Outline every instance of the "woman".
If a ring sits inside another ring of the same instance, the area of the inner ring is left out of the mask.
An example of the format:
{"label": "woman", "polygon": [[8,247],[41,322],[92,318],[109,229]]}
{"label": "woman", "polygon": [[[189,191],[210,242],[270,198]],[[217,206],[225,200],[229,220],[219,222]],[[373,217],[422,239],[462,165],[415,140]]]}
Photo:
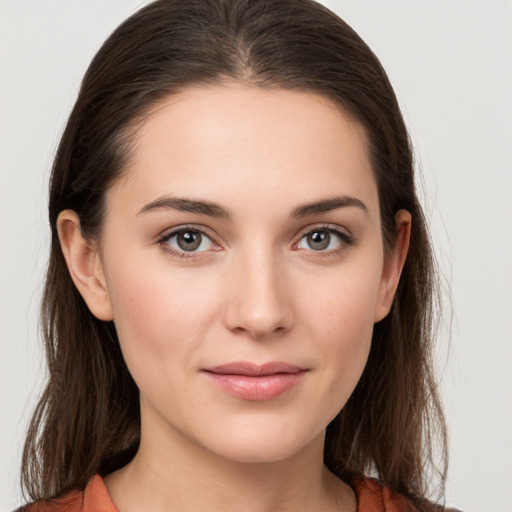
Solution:
{"label": "woman", "polygon": [[[351,28],[325,8],[309,0],[160,0],[140,10],[113,33],[92,61],[55,157],[50,191],[51,255],[42,308],[50,379],[33,418],[24,452],[23,477],[32,504],[26,510],[339,510],[437,510],[427,499],[436,435],[444,451],[444,422],[431,369],[431,316],[436,284],[426,226],[415,194],[411,148],[394,93],[378,60]],[[445,474],[444,456],[440,466],[441,482]]]}

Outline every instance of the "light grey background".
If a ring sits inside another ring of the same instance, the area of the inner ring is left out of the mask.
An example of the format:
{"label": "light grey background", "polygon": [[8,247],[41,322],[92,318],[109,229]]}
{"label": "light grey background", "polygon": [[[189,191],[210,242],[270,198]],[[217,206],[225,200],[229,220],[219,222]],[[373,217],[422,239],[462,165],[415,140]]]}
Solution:
{"label": "light grey background", "polygon": [[[451,461],[447,489],[447,502],[469,512],[512,512],[512,22],[511,0],[324,0],[326,4],[353,26],[379,56],[395,87],[413,139],[422,173],[421,187],[443,271],[453,295],[453,317],[450,352],[448,348],[450,311],[447,307],[439,343],[439,369],[451,436]],[[54,150],[87,64],[108,34],[126,17],[145,2],[138,0],[0,0],[0,436],[0,510],[5,512],[20,504],[18,485],[19,458],[26,423],[44,377],[44,364],[37,338],[37,310],[46,260],[49,234],[46,218],[47,180]]]}

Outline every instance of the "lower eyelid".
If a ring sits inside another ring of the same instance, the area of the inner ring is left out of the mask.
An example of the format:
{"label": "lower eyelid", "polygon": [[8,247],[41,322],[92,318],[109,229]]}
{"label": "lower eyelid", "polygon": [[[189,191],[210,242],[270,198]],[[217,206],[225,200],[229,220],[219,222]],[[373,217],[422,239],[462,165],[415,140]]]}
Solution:
{"label": "lower eyelid", "polygon": [[202,251],[187,251],[176,248],[164,242],[158,242],[160,249],[169,255],[173,258],[179,260],[188,260],[193,261],[195,260],[202,261],[212,256],[212,252],[215,252],[221,249],[210,249]]}

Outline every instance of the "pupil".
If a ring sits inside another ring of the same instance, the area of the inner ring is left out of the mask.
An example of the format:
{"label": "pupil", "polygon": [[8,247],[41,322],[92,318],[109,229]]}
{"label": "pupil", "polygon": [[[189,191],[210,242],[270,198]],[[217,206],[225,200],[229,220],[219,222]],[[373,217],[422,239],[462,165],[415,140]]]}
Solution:
{"label": "pupil", "polygon": [[308,243],[311,248],[315,250],[321,250],[327,248],[330,242],[330,234],[326,232],[312,232],[308,237]]}
{"label": "pupil", "polygon": [[188,232],[185,232],[178,234],[177,239],[178,246],[183,250],[188,251],[192,251],[196,249],[200,246],[201,242],[201,235],[198,233]]}

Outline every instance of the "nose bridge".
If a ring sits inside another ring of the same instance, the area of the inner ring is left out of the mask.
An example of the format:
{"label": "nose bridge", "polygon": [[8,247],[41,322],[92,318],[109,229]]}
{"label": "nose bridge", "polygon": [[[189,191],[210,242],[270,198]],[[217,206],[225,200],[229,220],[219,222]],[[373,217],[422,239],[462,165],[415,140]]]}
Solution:
{"label": "nose bridge", "polygon": [[265,247],[260,244],[257,248],[253,245],[235,256],[229,282],[228,304],[226,306],[226,321],[230,329],[248,332],[255,338],[259,338],[288,329],[291,325],[292,317],[290,305],[287,299],[286,280],[282,259],[271,247]]}

